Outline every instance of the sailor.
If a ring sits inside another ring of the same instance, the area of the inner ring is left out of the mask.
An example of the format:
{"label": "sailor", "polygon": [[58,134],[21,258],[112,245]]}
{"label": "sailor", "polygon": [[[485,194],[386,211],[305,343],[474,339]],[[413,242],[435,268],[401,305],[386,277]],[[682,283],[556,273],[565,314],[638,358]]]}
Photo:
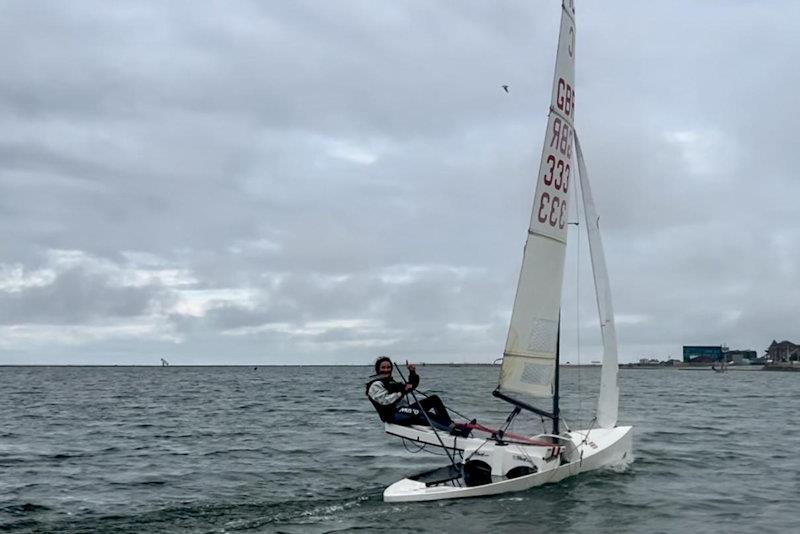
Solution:
{"label": "sailor", "polygon": [[[470,428],[465,425],[454,423],[440,398],[435,395],[428,396],[417,403],[411,404],[405,397],[418,387],[420,379],[414,364],[405,363],[409,373],[408,381],[404,383],[395,381],[392,375],[393,367],[391,359],[386,356],[380,356],[374,363],[375,374],[366,384],[366,394],[378,413],[382,421],[402,425],[429,425],[428,419],[438,429],[465,436],[469,434]],[[426,411],[428,418],[423,414],[422,409]]]}

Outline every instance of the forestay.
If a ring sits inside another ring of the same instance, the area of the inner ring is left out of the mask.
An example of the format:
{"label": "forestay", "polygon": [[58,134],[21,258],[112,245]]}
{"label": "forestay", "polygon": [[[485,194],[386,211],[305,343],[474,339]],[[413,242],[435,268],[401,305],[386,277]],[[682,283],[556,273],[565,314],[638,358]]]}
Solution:
{"label": "forestay", "polygon": [[501,370],[499,390],[522,393],[537,397],[552,397],[553,390],[565,252],[567,237],[568,197],[569,192],[575,104],[574,84],[575,60],[575,47],[574,0],[563,0],[562,13],[550,110],[535,193],[531,219]]}

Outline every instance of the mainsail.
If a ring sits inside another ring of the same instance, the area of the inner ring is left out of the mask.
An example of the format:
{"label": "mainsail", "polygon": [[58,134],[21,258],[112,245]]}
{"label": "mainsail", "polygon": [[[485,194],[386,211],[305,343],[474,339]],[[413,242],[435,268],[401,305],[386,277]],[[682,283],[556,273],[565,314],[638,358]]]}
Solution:
{"label": "mainsail", "polygon": [[574,81],[575,65],[575,47],[574,0],[563,0],[559,38],[548,122],[539,169],[532,213],[501,370],[499,390],[526,394],[536,397],[552,397],[555,372],[559,317],[567,236],[568,198],[569,191],[575,105]]}
{"label": "mainsail", "polygon": [[575,144],[584,212],[586,221],[592,268],[604,350],[600,388],[597,407],[597,425],[603,428],[613,428],[617,423],[619,393],[617,381],[618,369],[617,341],[608,275],[599,228],[599,220],[594,205],[583,155],[577,135],[575,133]]}

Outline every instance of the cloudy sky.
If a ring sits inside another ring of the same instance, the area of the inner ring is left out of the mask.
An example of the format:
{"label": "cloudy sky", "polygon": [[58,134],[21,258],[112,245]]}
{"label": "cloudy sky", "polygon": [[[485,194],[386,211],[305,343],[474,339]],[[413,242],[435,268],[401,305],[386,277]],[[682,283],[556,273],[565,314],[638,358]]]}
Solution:
{"label": "cloudy sky", "polygon": [[[174,364],[367,363],[380,353],[427,362],[490,362],[502,354],[528,220],[546,120],[560,11],[559,0],[457,1],[50,2],[22,0],[2,2],[0,19],[0,363],[156,364],[162,356]],[[800,83],[800,11],[794,1],[650,1],[577,1],[577,127],[586,156],[603,233],[618,325],[621,359],[679,357],[682,344],[719,344],[762,351],[774,339],[800,340],[800,198],[797,89]],[[600,352],[587,247],[573,226],[565,280],[564,359],[592,361]]]}

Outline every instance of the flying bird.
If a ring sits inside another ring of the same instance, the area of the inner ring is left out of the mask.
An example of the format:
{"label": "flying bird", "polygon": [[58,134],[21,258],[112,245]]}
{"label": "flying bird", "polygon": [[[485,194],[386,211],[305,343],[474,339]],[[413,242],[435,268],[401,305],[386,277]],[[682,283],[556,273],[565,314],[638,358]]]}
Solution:
{"label": "flying bird", "polygon": [[508,85],[503,85],[501,87],[506,91],[504,92],[509,93]]}

